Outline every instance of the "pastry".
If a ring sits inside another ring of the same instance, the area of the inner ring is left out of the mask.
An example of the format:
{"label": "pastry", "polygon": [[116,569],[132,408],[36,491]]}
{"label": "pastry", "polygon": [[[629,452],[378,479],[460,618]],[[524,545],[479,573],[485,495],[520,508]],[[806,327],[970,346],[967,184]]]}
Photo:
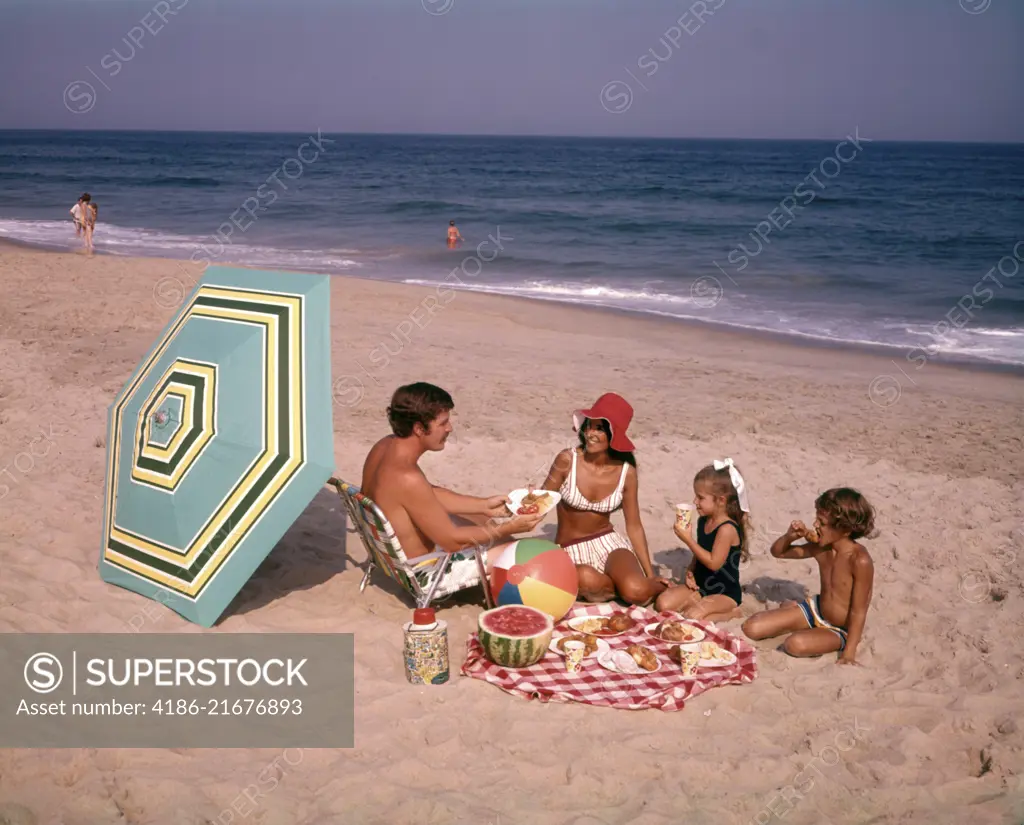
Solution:
{"label": "pastry", "polygon": [[632,645],[626,648],[626,650],[637,664],[646,671],[653,671],[658,669],[658,665],[657,658],[653,651],[648,648],[638,645]]}
{"label": "pastry", "polygon": [[619,613],[609,618],[607,625],[607,629],[616,633],[627,631],[633,628],[637,622],[625,614]]}
{"label": "pastry", "polygon": [[694,629],[685,623],[670,621],[661,622],[655,630],[655,635],[666,641],[675,642],[690,642],[702,637]]}

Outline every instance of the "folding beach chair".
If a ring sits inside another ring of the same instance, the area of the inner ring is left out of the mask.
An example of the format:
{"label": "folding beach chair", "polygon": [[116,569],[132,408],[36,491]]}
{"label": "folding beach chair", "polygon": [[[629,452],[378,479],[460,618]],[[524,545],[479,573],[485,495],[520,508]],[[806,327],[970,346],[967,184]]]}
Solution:
{"label": "folding beach chair", "polygon": [[[379,568],[414,598],[417,607],[423,607],[468,588],[484,583],[483,589],[487,608],[493,607],[482,556],[475,547],[452,554],[439,550],[411,560],[407,558],[391,525],[377,505],[356,486],[332,477],[329,482],[336,490],[344,503],[351,521],[358,531],[369,555],[369,559],[360,587],[360,593],[364,590],[375,567]],[[457,577],[447,576],[454,562],[465,562],[471,558],[476,560],[477,573]]]}

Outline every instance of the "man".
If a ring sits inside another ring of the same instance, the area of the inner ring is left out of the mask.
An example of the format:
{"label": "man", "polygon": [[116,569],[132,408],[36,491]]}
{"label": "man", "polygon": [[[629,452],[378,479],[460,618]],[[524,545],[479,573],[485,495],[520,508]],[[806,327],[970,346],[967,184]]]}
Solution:
{"label": "man", "polygon": [[449,248],[455,248],[463,239],[458,229],[455,225],[454,220],[451,220],[449,225],[447,239]]}
{"label": "man", "polygon": [[[386,412],[393,434],[378,441],[371,449],[364,464],[360,489],[378,505],[391,524],[408,558],[413,559],[439,549],[451,553],[479,546],[488,548],[517,534],[530,532],[541,520],[542,515],[516,516],[500,524],[487,523],[490,519],[509,516],[504,496],[498,495],[485,498],[464,495],[430,484],[417,462],[426,451],[441,451],[453,429],[449,416],[455,404],[448,392],[432,384],[419,382],[398,387]],[[476,562],[470,557],[455,557],[448,576],[477,576]],[[484,557],[488,572],[498,554],[496,547],[488,563],[486,551]]]}

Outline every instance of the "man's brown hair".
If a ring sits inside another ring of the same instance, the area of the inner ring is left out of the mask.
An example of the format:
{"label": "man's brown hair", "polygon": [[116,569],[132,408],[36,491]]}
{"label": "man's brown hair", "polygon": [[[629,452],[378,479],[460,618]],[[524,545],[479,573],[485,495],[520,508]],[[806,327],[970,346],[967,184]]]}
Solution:
{"label": "man's brown hair", "polygon": [[848,531],[851,539],[856,540],[872,533],[874,529],[874,509],[857,490],[843,487],[830,489],[820,495],[815,502],[815,508],[826,516],[829,524],[837,530]]}
{"label": "man's brown hair", "polygon": [[415,424],[420,423],[425,429],[429,429],[431,422],[443,413],[454,409],[454,402],[450,394],[441,388],[426,382],[417,382],[412,384],[401,386],[394,393],[390,405],[387,409],[387,416],[393,432],[398,438],[406,438],[412,435]]}

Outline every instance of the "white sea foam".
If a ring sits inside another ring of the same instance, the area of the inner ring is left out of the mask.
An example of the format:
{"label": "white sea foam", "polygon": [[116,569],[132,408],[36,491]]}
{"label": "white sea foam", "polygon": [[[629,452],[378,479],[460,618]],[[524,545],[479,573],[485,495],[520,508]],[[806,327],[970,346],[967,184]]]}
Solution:
{"label": "white sea foam", "polygon": [[[329,250],[292,249],[241,243],[220,244],[211,236],[180,235],[156,230],[126,227],[100,222],[93,239],[97,251],[117,255],[189,259],[198,252],[197,260],[214,264],[228,262],[247,265],[334,272],[356,269],[364,265],[348,256],[358,252],[349,249]],[[73,224],[69,221],[0,220],[0,237],[49,249],[77,249],[82,247],[82,238],[76,237]]]}
{"label": "white sea foam", "polygon": [[[627,310],[661,317],[710,323],[745,331],[787,335],[818,342],[879,347],[907,353],[924,351],[929,357],[942,356],[1016,365],[1024,363],[1024,328],[994,329],[981,327],[954,329],[942,335],[934,334],[934,326],[894,324],[863,317],[856,321],[823,318],[811,311],[801,315],[791,303],[783,311],[752,300],[734,288],[724,291],[715,303],[706,295],[676,294],[606,285],[551,283],[527,280],[517,284],[456,283],[446,282],[444,286],[454,289]],[[402,282],[427,286],[442,286],[440,281],[406,277]],[[1006,339],[1002,346],[994,345],[993,337]]]}
{"label": "white sea foam", "polygon": [[[836,312],[790,301],[771,305],[730,285],[718,294],[690,290],[691,283],[681,279],[677,284],[661,279],[633,284],[559,281],[517,276],[504,272],[504,282],[444,283],[451,288],[549,301],[635,311],[662,317],[713,323],[742,330],[783,334],[816,341],[879,346],[930,357],[966,358],[1005,364],[1024,364],[1024,327],[994,328],[968,324],[936,334],[937,324],[922,324],[869,316],[837,318]],[[410,270],[399,261],[417,250],[382,249],[371,254],[348,248],[326,249],[296,249],[240,243],[221,246],[209,236],[183,235],[148,229],[125,227],[103,222],[94,240],[98,251],[116,255],[131,255],[187,259],[205,247],[211,263],[233,263],[269,268],[336,273],[352,272],[426,286],[441,286],[442,281],[419,277],[423,268]],[[82,246],[70,221],[0,220],[0,237],[52,249],[76,249]]]}

